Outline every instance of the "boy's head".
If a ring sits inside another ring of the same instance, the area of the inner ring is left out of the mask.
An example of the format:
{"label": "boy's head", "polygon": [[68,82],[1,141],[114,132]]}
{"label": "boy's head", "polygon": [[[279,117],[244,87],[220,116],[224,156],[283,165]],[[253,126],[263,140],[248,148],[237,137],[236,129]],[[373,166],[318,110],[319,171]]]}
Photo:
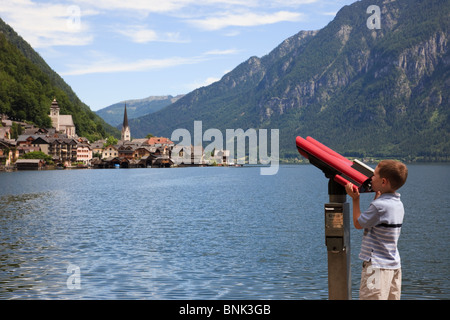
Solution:
{"label": "boy's head", "polygon": [[[376,170],[376,175],[379,175],[379,177],[375,177],[375,183],[380,183],[382,184],[384,180],[389,183],[392,190],[396,190],[403,186],[406,181],[408,173],[407,167],[402,163],[398,161],[392,160],[383,160],[378,163]],[[377,178],[380,178],[379,182]]]}

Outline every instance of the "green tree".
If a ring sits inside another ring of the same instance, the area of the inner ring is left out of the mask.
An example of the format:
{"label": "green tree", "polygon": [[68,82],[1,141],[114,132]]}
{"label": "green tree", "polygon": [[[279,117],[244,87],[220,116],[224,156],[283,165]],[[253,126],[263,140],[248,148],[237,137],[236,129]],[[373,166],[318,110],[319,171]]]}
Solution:
{"label": "green tree", "polygon": [[23,134],[22,133],[22,126],[15,122],[12,122],[11,131],[11,138],[13,139],[17,139],[19,135]]}
{"label": "green tree", "polygon": [[20,157],[20,159],[41,159],[45,161],[46,161],[47,164],[53,164],[52,157],[49,155],[48,155],[41,151],[31,151],[33,152],[29,152]]}
{"label": "green tree", "polygon": [[118,139],[112,136],[110,136],[106,139],[106,143],[104,145],[105,148],[111,145],[116,145],[118,143]]}

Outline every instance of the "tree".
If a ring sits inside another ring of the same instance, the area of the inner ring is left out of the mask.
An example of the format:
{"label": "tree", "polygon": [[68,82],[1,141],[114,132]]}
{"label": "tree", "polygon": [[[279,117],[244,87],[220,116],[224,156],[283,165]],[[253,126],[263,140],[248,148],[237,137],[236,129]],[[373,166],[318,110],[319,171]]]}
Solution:
{"label": "tree", "polygon": [[18,136],[22,134],[22,126],[16,122],[12,122],[11,131],[11,138],[16,140],[18,137]]}
{"label": "tree", "polygon": [[53,161],[51,156],[44,153],[45,152],[39,151],[31,151],[33,152],[29,152],[20,157],[22,159],[42,159],[48,164],[53,164]]}
{"label": "tree", "polygon": [[116,145],[118,143],[118,139],[113,137],[114,136],[110,136],[106,139],[106,143],[104,145],[105,148],[111,145]]}

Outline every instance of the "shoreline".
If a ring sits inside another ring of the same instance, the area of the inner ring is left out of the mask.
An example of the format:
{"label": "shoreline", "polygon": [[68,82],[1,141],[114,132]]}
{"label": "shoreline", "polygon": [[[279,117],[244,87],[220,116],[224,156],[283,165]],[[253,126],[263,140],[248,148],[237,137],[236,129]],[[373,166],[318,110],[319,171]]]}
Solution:
{"label": "shoreline", "polygon": [[[245,164],[225,165],[194,164],[184,164],[168,167],[161,167],[157,166],[151,167],[104,167],[86,166],[88,165],[80,166],[76,166],[60,167],[53,165],[45,166],[38,168],[22,168],[20,169],[15,166],[0,166],[0,172],[30,171],[38,171],[61,170],[85,170],[108,169],[166,169],[177,168],[200,167],[227,167],[225,168],[234,167],[270,167],[270,165],[260,164],[253,164],[243,163]],[[434,161],[424,160],[416,161],[418,160],[411,161],[407,161],[394,158],[394,160],[398,160],[408,164],[450,164],[450,160],[436,160]],[[279,163],[280,166],[289,165],[308,165],[310,164],[308,160],[287,161],[282,158]],[[371,165],[375,165],[383,159],[373,159],[370,161],[364,161],[365,164]],[[352,160],[351,158],[348,159]]]}

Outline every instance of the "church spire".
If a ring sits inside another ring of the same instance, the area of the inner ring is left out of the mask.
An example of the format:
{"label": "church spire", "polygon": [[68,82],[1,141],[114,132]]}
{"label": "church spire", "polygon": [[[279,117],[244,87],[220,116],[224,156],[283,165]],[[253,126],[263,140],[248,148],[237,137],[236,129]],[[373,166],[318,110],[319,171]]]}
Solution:
{"label": "church spire", "polygon": [[128,120],[126,106],[126,102],[125,104],[124,113],[124,117],[122,130],[121,139],[123,141],[130,141],[131,139],[131,135],[128,123]]}
{"label": "church spire", "polygon": [[123,127],[128,127],[128,120],[127,115],[126,104],[125,102],[124,114]]}

